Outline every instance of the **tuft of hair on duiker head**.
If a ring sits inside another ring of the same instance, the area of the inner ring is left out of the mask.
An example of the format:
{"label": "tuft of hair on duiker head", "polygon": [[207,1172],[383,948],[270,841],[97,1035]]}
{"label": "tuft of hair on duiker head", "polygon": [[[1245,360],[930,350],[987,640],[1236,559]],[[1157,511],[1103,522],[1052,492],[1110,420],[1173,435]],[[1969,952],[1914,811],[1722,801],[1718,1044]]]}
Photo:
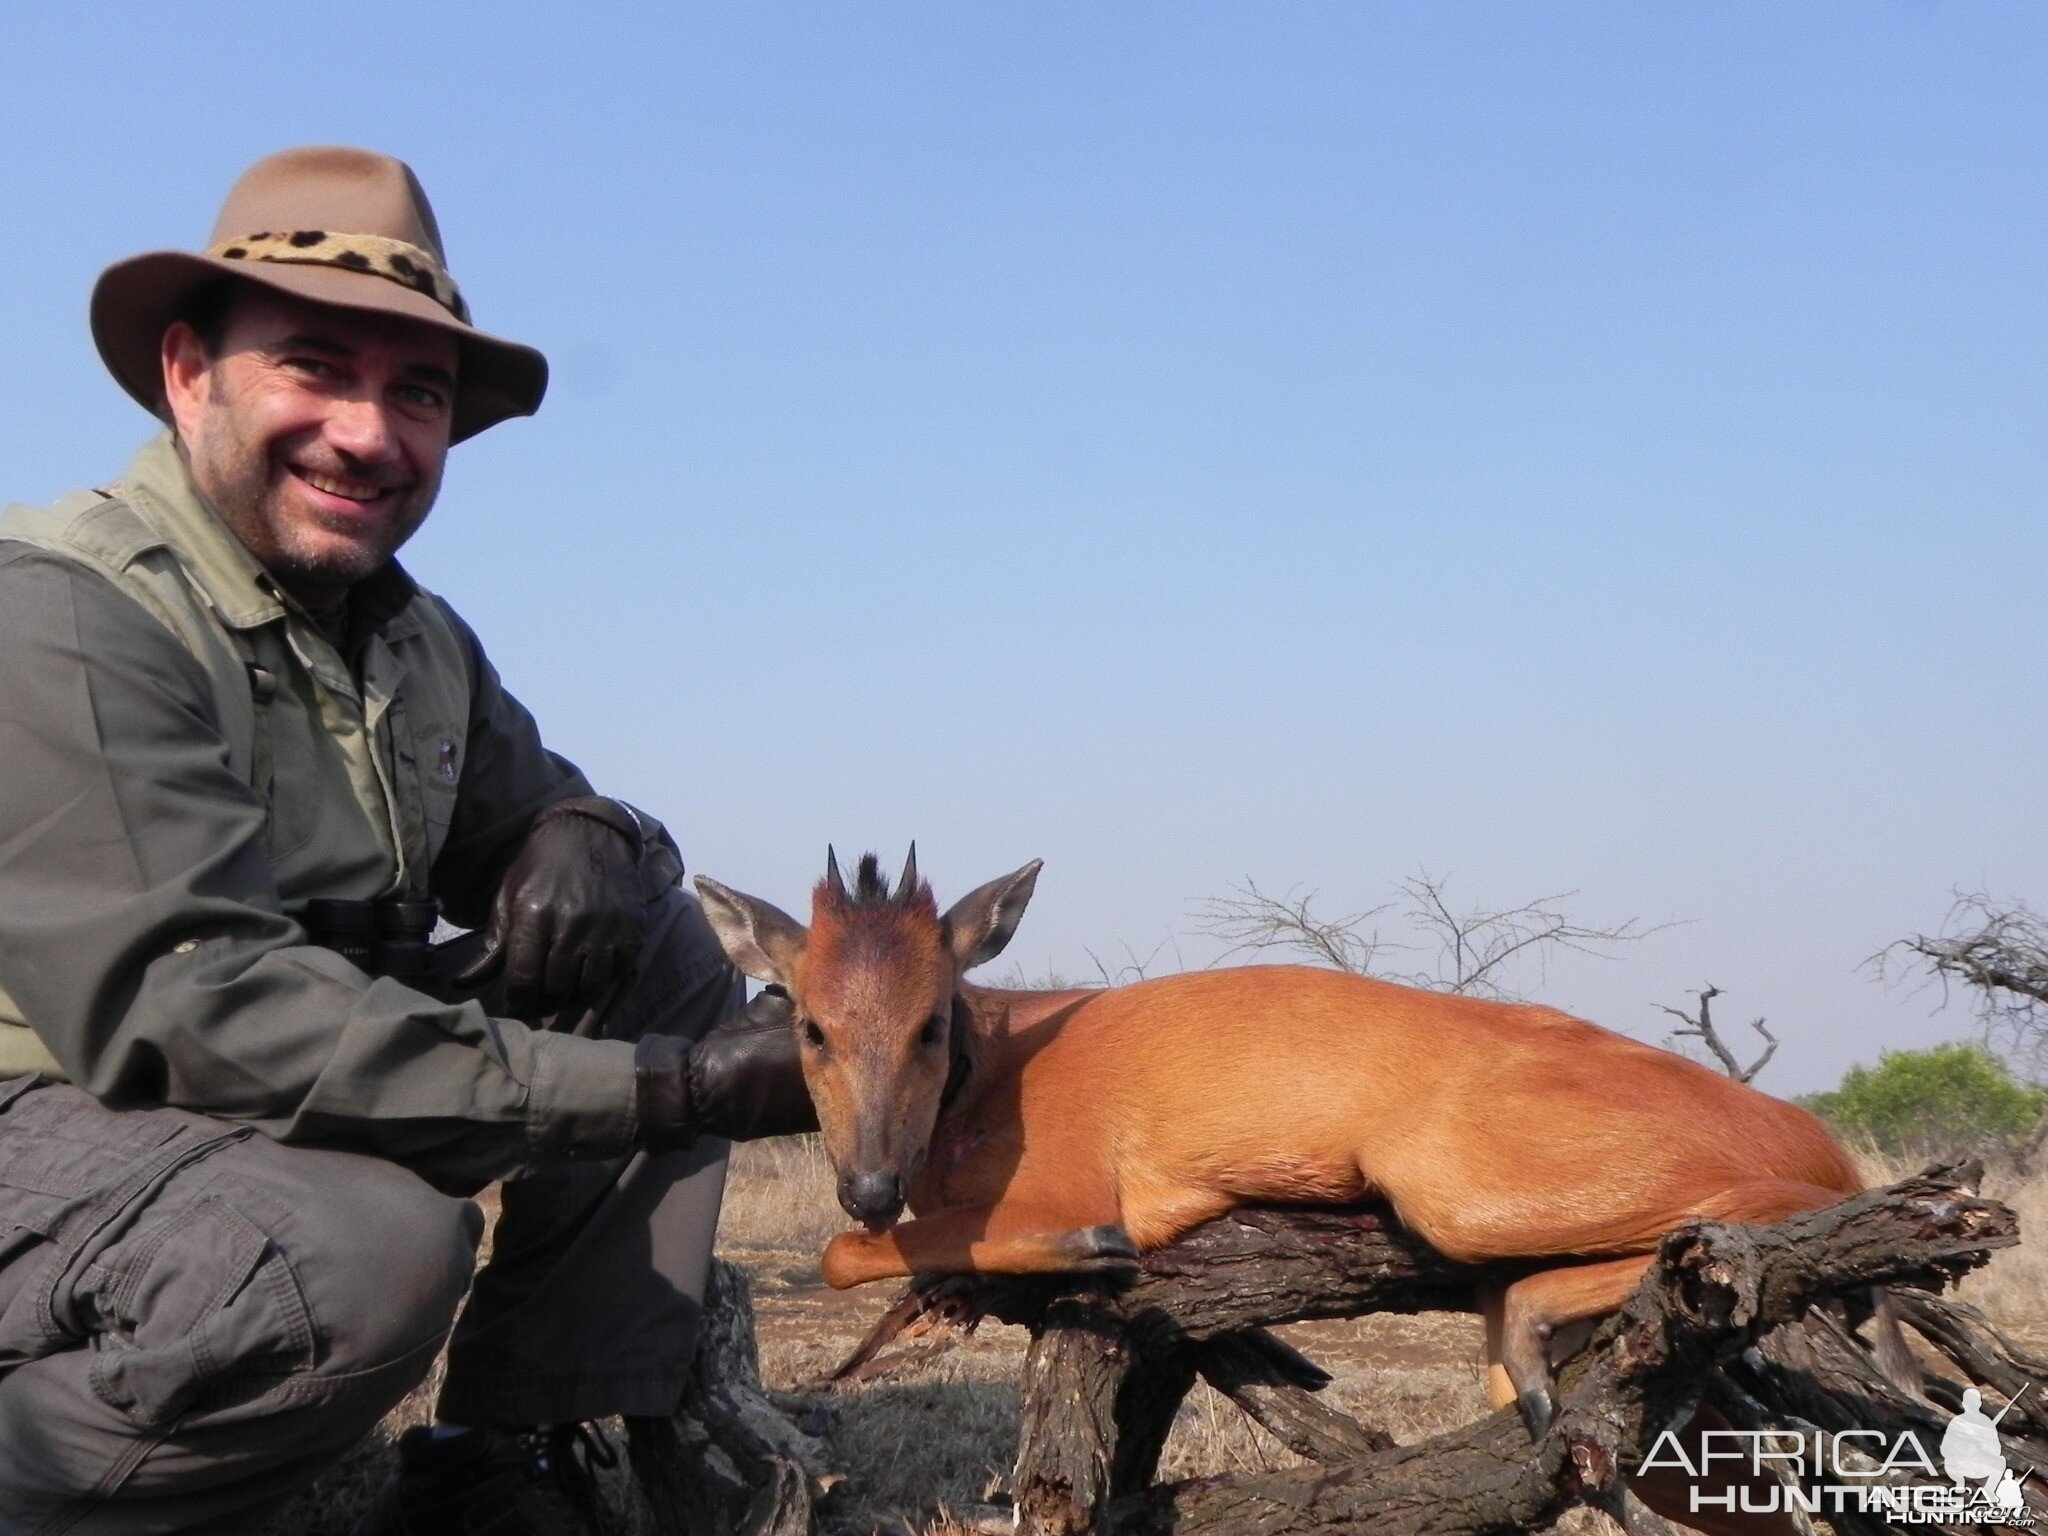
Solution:
{"label": "tuft of hair on duiker head", "polygon": [[827,874],[814,889],[814,907],[840,914],[861,911],[928,911],[936,916],[936,901],[930,885],[918,875],[914,842],[894,890],[882,872],[877,853],[867,852],[859,859],[851,888],[841,875],[834,850],[828,848]]}

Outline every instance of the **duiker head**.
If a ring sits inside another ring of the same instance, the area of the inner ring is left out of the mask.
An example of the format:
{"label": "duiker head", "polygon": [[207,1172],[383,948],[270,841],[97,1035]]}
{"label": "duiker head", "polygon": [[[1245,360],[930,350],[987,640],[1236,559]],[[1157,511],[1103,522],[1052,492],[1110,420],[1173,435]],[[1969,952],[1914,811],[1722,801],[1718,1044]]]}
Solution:
{"label": "duiker head", "polygon": [[849,890],[829,849],[826,877],[815,886],[809,928],[779,909],[700,876],[696,881],[707,917],[728,955],[749,976],[784,987],[793,1001],[804,1074],[838,1178],[838,1199],[849,1214],[874,1229],[888,1226],[902,1211],[910,1183],[925,1158],[953,1062],[954,996],[962,973],[1000,954],[1012,936],[1034,887],[1041,861],[975,889],[941,916],[929,884],[918,878],[914,845],[893,891],[883,880],[874,854],[863,856]]}

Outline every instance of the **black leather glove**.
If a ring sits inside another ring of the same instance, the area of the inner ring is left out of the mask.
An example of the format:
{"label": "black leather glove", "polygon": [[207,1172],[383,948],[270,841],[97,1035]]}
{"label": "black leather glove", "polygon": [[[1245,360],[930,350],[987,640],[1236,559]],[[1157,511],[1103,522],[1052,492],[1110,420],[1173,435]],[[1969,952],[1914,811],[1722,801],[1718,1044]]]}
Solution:
{"label": "black leather glove", "polygon": [[770,987],[737,1014],[693,1044],[675,1036],[644,1035],[636,1045],[637,1092],[642,1145],[655,1152],[687,1147],[701,1134],[739,1141],[816,1131],[819,1122],[801,1073],[791,1000],[780,988]]}
{"label": "black leather glove", "polygon": [[477,988],[501,970],[505,972],[505,1012],[530,1018],[592,999],[634,962],[644,936],[647,905],[639,872],[640,828],[632,813],[616,801],[594,796],[562,800],[540,811],[497,893],[480,958],[457,976],[457,985]]}

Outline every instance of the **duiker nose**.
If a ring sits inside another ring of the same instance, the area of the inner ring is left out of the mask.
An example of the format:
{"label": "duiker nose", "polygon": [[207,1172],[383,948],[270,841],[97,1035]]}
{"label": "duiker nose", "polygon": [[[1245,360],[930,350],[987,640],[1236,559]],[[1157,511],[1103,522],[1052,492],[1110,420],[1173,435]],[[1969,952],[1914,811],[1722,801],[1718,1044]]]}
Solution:
{"label": "duiker nose", "polygon": [[890,1170],[875,1170],[864,1172],[843,1174],[838,1183],[838,1199],[850,1216],[868,1225],[883,1224],[893,1220],[903,1209],[907,1197],[902,1175]]}

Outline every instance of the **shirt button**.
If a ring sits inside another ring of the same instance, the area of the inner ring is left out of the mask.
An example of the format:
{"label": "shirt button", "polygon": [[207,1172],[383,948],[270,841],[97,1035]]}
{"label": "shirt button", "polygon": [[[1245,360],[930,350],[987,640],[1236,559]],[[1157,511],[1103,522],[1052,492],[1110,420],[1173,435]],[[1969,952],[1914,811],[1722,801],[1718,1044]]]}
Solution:
{"label": "shirt button", "polygon": [[176,944],[173,948],[172,953],[179,954],[187,954],[195,951],[199,946],[199,941],[195,939],[187,939]]}

